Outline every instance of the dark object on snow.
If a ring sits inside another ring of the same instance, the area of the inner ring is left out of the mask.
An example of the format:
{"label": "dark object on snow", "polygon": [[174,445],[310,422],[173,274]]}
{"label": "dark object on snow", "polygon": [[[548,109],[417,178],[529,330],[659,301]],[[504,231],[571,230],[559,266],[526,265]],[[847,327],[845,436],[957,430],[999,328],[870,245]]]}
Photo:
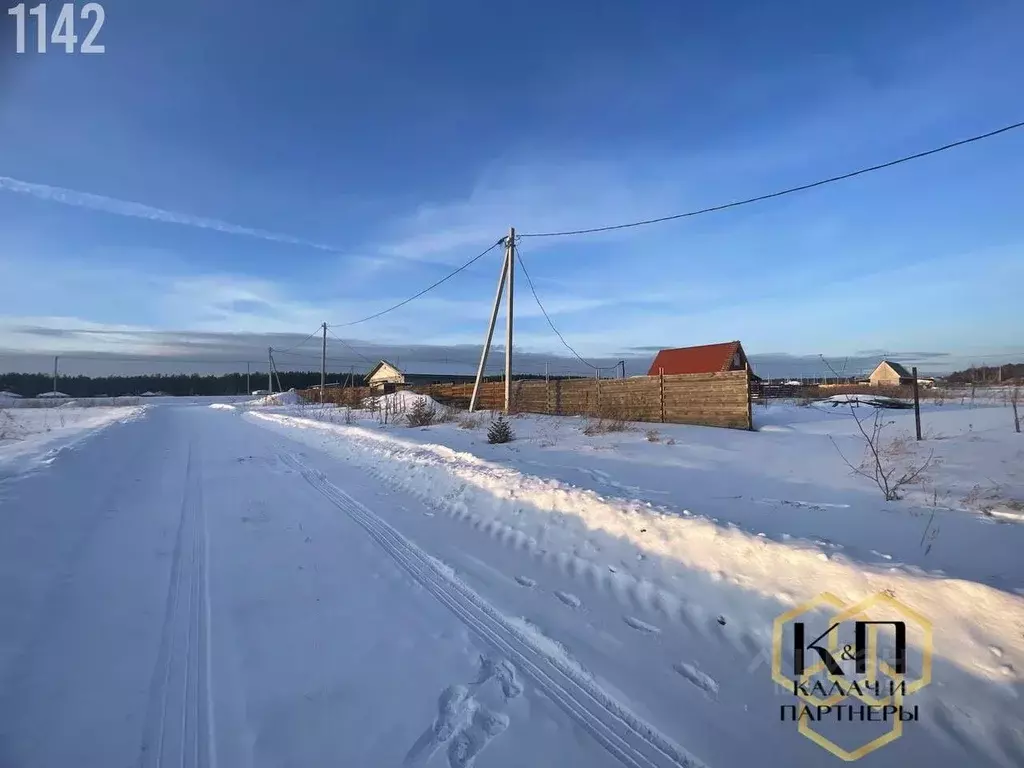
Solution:
{"label": "dark object on snow", "polygon": [[834,407],[838,407],[864,405],[878,408],[889,409],[910,409],[914,408],[913,403],[893,398],[883,397],[869,397],[857,396],[859,397],[848,399],[830,399],[820,402]]}
{"label": "dark object on snow", "polygon": [[514,439],[514,434],[510,424],[501,415],[489,426],[487,435],[488,443],[493,444],[497,444],[508,443]]}
{"label": "dark object on snow", "polygon": [[726,624],[726,620],[723,616],[719,616],[718,615],[717,620],[719,624],[724,626]]}

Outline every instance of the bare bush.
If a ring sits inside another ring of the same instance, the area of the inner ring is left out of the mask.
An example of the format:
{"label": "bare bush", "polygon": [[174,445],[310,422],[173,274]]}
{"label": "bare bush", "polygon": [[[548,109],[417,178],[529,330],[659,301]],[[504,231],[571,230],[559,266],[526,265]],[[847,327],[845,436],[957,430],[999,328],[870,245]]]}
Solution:
{"label": "bare bush", "polygon": [[454,407],[447,405],[440,405],[436,410],[435,423],[449,423],[455,421],[458,416],[458,411]]}
{"label": "bare bush", "polygon": [[480,428],[482,425],[482,417],[478,415],[468,413],[461,416],[458,420],[458,426],[462,429],[472,430]]}
{"label": "bare bush", "polygon": [[1021,432],[1020,420],[1018,407],[1020,399],[1020,394],[1021,390],[1020,386],[1014,386],[1009,393],[1009,402],[1012,408],[1013,414],[1015,431],[1020,434]]}
{"label": "bare bush", "polygon": [[916,460],[912,447],[914,444],[907,435],[887,440],[883,430],[893,422],[883,422],[881,409],[876,409],[869,430],[852,406],[851,414],[865,443],[864,455],[858,466],[849,461],[833,438],[830,439],[840,456],[853,473],[873,481],[882,492],[886,501],[900,500],[906,486],[919,483],[925,479],[927,470],[932,466],[934,457],[933,450],[924,461]]}
{"label": "bare bush", "polygon": [[624,432],[633,430],[630,425],[622,415],[613,411],[609,411],[601,414],[595,419],[587,416],[581,431],[588,436],[617,432]]}
{"label": "bare bush", "polygon": [[13,416],[5,409],[0,409],[0,441],[9,440],[17,440],[23,438],[23,430]]}
{"label": "bare bush", "polygon": [[372,414],[376,415],[378,421],[381,425],[385,425],[396,422],[405,412],[405,406],[404,401],[392,395],[384,395],[371,398],[369,401],[369,409]]}
{"label": "bare bush", "polygon": [[656,429],[648,429],[645,433],[645,437],[648,442],[660,442],[661,438],[660,432]]}
{"label": "bare bush", "polygon": [[412,408],[405,418],[409,427],[425,427],[434,424],[437,420],[438,414],[436,408],[424,399],[418,399],[414,404]]}
{"label": "bare bush", "polygon": [[624,431],[624,427],[620,429],[614,429],[614,423],[601,418],[593,419],[588,418],[585,422],[581,430],[582,433],[587,436],[594,436],[615,431]]}

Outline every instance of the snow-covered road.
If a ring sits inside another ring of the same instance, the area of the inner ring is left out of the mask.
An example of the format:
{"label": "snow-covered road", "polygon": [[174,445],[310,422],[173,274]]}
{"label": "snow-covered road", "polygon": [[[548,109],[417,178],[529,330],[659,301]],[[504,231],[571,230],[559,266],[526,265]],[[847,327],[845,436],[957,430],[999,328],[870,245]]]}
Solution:
{"label": "snow-covered road", "polygon": [[[694,614],[643,592],[636,581],[595,578],[569,552],[537,554],[513,536],[465,524],[418,495],[384,484],[376,474],[231,411],[165,405],[78,442],[43,469],[0,484],[0,767],[204,766],[672,766],[823,765],[838,761],[779,719],[780,695],[765,666],[764,627],[744,626],[743,617]],[[993,691],[982,739],[936,703],[902,738],[863,759],[863,766],[1024,764],[1020,688],[1014,680]],[[948,690],[986,690],[961,667],[939,658],[933,675]]]}

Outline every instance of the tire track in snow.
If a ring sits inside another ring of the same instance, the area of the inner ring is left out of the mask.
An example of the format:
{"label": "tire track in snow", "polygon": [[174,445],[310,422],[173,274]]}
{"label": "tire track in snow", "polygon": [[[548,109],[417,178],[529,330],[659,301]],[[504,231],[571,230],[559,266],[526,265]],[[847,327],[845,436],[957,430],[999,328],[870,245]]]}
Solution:
{"label": "tire track in snow", "polygon": [[567,657],[545,652],[538,643],[457,578],[448,568],[423,552],[368,509],[331,483],[320,473],[306,466],[294,456],[284,454],[281,460],[298,471],[307,482],[364,529],[416,581],[485,641],[512,661],[562,710],[622,763],[633,768],[701,768],[703,764],[639,717],[602,688]]}
{"label": "tire track in snow", "polygon": [[203,506],[198,445],[189,446],[180,516],[178,521],[159,649],[150,688],[138,765],[142,768],[177,766],[181,768],[215,768],[210,651],[210,616],[208,570],[208,536]]}

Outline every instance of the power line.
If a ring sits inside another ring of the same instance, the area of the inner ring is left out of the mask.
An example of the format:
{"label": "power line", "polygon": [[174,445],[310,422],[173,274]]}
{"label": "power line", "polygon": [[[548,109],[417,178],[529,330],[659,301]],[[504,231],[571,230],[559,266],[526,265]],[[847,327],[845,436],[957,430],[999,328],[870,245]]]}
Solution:
{"label": "power line", "polygon": [[284,349],[272,348],[274,352],[281,353],[286,353],[302,346],[311,339],[322,331],[322,326],[318,326],[317,329],[299,343]]}
{"label": "power line", "polygon": [[359,357],[368,363],[373,364],[374,361],[362,354],[352,346],[328,329],[330,336],[337,340]]}
{"label": "power line", "polygon": [[1022,121],[982,134],[879,164],[836,176],[762,195],[687,212],[627,223],[572,230],[537,233],[524,233],[520,237],[549,237],[581,235],[637,227],[715,212],[763,201],[799,192],[880,170],[996,136],[1024,126]]}
{"label": "power line", "polygon": [[375,319],[394,310],[406,305],[442,284],[466,269],[505,241],[504,236],[487,249],[472,258],[439,280],[412,296],[386,309],[355,321],[329,325],[335,328],[348,327]]}
{"label": "power line", "polygon": [[520,249],[513,245],[516,258],[526,278],[532,294],[545,319],[552,330],[566,348],[579,360],[594,370],[600,370],[599,366],[595,366],[578,354],[574,348],[568,344],[562,335],[555,326],[539,298],[535,286],[521,257]]}

